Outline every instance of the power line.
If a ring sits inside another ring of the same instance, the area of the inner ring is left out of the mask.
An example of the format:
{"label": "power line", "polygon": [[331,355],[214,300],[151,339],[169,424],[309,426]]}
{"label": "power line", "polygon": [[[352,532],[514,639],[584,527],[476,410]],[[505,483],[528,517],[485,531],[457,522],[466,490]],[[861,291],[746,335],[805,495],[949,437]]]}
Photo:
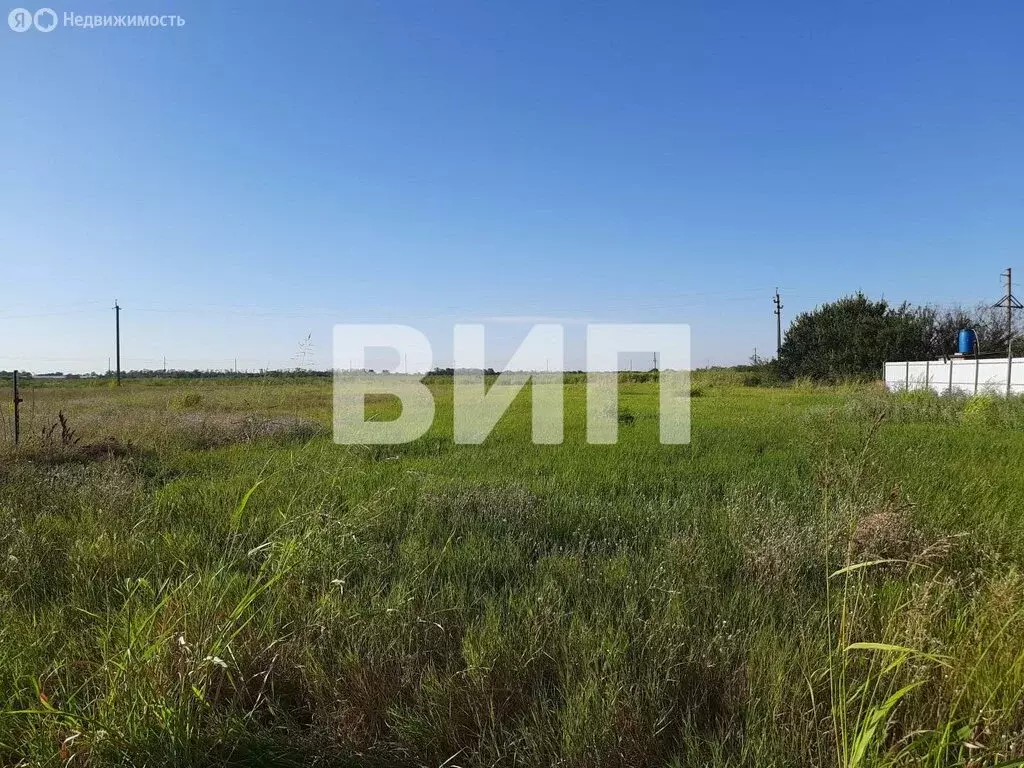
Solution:
{"label": "power line", "polygon": [[[199,305],[185,305],[174,306],[131,306],[132,311],[155,313],[186,313],[193,314],[199,311],[207,311],[251,317],[289,317],[300,318],[318,314],[338,314],[341,310],[333,308],[280,309],[254,306],[205,304]],[[607,304],[591,309],[573,309],[574,312],[622,310],[676,309],[705,304],[722,297],[727,299],[756,301],[756,295],[746,296],[741,294],[755,294],[766,289],[760,288],[741,288],[724,291],[703,291],[675,294],[665,298],[677,299],[681,298],[695,299],[698,303],[674,301],[633,302],[621,298],[622,304]],[[464,314],[485,311],[478,308],[468,308],[451,305],[423,315],[401,314],[406,319],[433,319],[452,316],[444,313]],[[543,302],[543,298],[526,297],[516,300],[516,307],[523,308]]]}
{"label": "power line", "polygon": [[81,309],[79,310],[70,310],[49,312],[20,315],[4,315],[0,316],[0,321],[6,320],[33,319],[47,317],[63,316],[81,314],[97,314],[102,310],[90,309]]}

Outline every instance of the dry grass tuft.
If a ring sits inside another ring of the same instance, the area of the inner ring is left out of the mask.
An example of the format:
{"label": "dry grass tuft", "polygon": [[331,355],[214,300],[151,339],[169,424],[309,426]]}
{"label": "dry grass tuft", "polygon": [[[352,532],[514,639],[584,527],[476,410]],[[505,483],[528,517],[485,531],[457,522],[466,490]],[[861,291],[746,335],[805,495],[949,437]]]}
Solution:
{"label": "dry grass tuft", "polygon": [[887,558],[908,560],[921,550],[922,536],[904,511],[884,510],[865,515],[857,521],[850,538],[850,550],[852,559],[859,560],[870,558]]}
{"label": "dry grass tuft", "polygon": [[172,428],[180,430],[196,444],[206,447],[216,447],[242,442],[251,442],[265,438],[305,440],[326,433],[326,428],[318,422],[293,416],[282,416],[268,417],[257,414],[247,414],[204,412],[188,412],[178,415]]}
{"label": "dry grass tuft", "polygon": [[791,510],[778,500],[764,495],[755,494],[742,500],[734,499],[730,506],[730,528],[737,544],[742,572],[751,581],[790,587],[806,576],[820,576],[824,569],[825,556],[830,540],[823,522],[819,518],[796,520]]}
{"label": "dry grass tuft", "polygon": [[420,495],[420,505],[422,509],[435,513],[440,513],[452,520],[468,524],[476,522],[500,522],[508,524],[515,524],[534,521],[538,513],[538,499],[525,487],[513,484],[503,485],[490,485],[481,484],[463,487],[428,488]]}

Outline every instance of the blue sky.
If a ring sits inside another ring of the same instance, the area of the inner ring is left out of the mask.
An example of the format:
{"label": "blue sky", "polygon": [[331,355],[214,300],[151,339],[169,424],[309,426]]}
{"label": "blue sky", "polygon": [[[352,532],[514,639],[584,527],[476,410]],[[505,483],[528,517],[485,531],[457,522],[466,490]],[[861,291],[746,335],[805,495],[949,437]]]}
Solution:
{"label": "blue sky", "polygon": [[54,7],[79,14],[176,13],[186,26],[168,29],[72,29],[18,34],[0,27],[0,62],[6,83],[0,137],[0,368],[102,370],[113,351],[113,299],[121,302],[125,367],[212,367],[286,366],[310,332],[321,368],[330,365],[330,333],[334,322],[410,322],[432,335],[438,360],[445,360],[452,322],[492,319],[496,363],[536,319],[567,318],[571,342],[586,321],[691,323],[695,364],[739,362],[774,349],[773,288],[782,287],[785,318],[850,291],[922,303],[996,301],[1001,269],[1019,265],[1024,241],[1024,5],[1014,1],[862,3],[363,2],[299,3],[105,2]]}

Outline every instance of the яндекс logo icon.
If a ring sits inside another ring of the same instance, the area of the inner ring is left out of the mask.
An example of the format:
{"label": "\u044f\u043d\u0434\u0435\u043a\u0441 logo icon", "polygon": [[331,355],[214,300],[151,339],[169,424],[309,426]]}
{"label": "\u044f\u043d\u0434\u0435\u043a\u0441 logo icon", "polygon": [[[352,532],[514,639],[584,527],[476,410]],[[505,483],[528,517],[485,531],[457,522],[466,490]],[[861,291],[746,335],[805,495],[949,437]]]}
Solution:
{"label": "\u044f\u043d\u0434\u0435\u043a\u0441 logo icon", "polygon": [[8,14],[8,24],[13,31],[20,32],[26,31],[32,27],[33,23],[33,13],[24,8],[15,8]]}
{"label": "\u044f\u043d\u0434\u0435\u043a\u0441 logo icon", "polygon": [[39,32],[49,32],[56,28],[58,20],[55,10],[48,8],[41,8],[34,13],[25,8],[16,8],[9,12],[8,19],[9,27],[16,32],[26,32],[34,26]]}

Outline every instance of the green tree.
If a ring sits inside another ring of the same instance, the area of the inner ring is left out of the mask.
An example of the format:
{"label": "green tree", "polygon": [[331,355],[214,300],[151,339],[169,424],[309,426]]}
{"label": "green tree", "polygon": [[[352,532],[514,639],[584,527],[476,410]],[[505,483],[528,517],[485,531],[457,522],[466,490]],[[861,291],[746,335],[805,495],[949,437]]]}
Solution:
{"label": "green tree", "polygon": [[836,380],[846,378],[878,378],[884,361],[923,359],[930,354],[936,313],[930,309],[915,308],[905,303],[893,308],[885,300],[871,301],[862,292],[824,305],[797,317],[788,330],[779,357],[780,372],[787,377],[807,377],[819,380]]}

